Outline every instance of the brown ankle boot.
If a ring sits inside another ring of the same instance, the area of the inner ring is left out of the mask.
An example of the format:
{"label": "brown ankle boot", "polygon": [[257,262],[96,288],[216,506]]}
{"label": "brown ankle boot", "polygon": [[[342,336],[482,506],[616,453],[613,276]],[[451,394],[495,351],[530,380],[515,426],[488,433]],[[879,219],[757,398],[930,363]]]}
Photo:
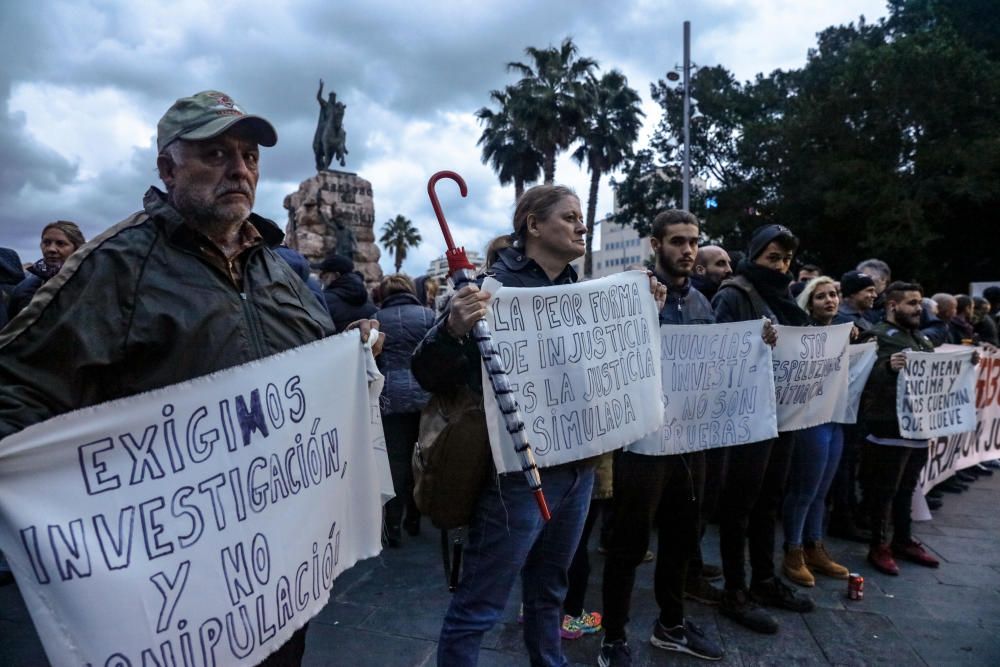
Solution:
{"label": "brown ankle boot", "polygon": [[813,587],[815,584],[815,578],[806,566],[804,560],[804,556],[802,547],[789,548],[785,554],[783,564],[783,571],[786,577],[796,584],[806,587]]}
{"label": "brown ankle boot", "polygon": [[804,551],[804,563],[810,570],[823,575],[838,579],[847,579],[849,576],[849,570],[831,559],[822,542],[817,542],[812,545],[805,546]]}

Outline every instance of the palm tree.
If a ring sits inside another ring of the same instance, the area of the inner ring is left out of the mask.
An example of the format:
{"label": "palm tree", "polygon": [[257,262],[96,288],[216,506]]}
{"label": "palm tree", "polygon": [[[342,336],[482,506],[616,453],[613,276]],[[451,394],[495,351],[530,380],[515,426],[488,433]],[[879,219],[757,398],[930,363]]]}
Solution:
{"label": "palm tree", "polygon": [[586,113],[580,127],[580,138],[582,143],[573,154],[573,159],[581,165],[585,163],[591,175],[588,198],[586,223],[587,227],[584,277],[592,276],[592,243],[599,183],[602,176],[622,165],[632,153],[632,147],[637,138],[644,114],[639,106],[641,99],[638,93],[628,86],[627,78],[617,70],[611,70],[598,79],[591,74],[584,89]]}
{"label": "palm tree", "polygon": [[476,111],[476,116],[485,127],[477,145],[482,147],[482,163],[489,163],[498,176],[501,185],[515,184],[515,202],[520,198],[526,183],[537,181],[540,175],[543,157],[528,139],[526,132],[514,119],[513,110],[518,89],[508,86],[504,91],[493,90],[490,94],[491,99],[500,107],[496,112],[486,106]]}
{"label": "palm tree", "polygon": [[421,235],[409,219],[401,215],[396,215],[394,219],[387,220],[381,228],[382,234],[379,241],[385,248],[388,253],[394,257],[395,271],[399,273],[409,248],[416,248],[422,241]]}
{"label": "palm tree", "polygon": [[528,46],[524,51],[533,61],[531,65],[518,62],[508,63],[508,70],[519,72],[523,78],[514,87],[518,93],[511,97],[513,117],[517,125],[524,129],[527,137],[543,157],[544,182],[550,184],[554,181],[556,155],[559,151],[566,150],[577,137],[578,126],[584,115],[582,105],[584,82],[597,66],[596,60],[577,56],[577,48],[569,37],[557,48],[540,49]]}

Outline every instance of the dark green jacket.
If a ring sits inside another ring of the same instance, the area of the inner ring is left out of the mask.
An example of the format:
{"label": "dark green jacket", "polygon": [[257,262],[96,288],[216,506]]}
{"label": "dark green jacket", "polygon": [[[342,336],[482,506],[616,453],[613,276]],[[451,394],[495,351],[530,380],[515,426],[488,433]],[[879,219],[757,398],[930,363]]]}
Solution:
{"label": "dark green jacket", "polygon": [[862,398],[863,413],[868,432],[873,435],[884,438],[901,438],[896,412],[896,388],[898,372],[891,369],[889,365],[890,358],[893,354],[906,350],[921,352],[934,352],[934,346],[919,330],[907,331],[885,320],[862,333],[862,341],[876,340],[877,346],[877,355],[875,364],[867,382]]}
{"label": "dark green jacket", "polygon": [[61,413],[177,383],[306,344],[333,333],[333,325],[324,308],[297,275],[270,247],[278,244],[283,235],[274,223],[253,214],[250,219],[265,241],[244,251],[242,258],[242,285],[236,286],[226,272],[208,262],[199,247],[211,242],[187,225],[156,188],[150,188],[144,199],[144,209],[106,231],[72,255],[58,275],[47,281],[24,311],[0,336],[0,438]]}

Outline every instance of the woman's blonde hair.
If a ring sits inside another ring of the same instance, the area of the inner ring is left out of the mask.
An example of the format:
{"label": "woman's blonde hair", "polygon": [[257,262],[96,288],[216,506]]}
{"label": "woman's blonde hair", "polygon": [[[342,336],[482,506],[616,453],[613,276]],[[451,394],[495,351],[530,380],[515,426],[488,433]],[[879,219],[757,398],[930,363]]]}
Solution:
{"label": "woman's blonde hair", "polygon": [[832,284],[837,285],[834,279],[828,276],[817,276],[809,281],[797,298],[797,303],[805,312],[811,316],[810,306],[813,294],[817,288],[825,284]]}

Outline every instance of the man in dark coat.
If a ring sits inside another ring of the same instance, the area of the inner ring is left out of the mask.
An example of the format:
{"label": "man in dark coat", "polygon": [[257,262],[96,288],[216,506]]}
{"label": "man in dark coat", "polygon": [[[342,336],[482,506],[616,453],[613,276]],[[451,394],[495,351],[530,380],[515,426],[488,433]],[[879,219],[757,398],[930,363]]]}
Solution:
{"label": "man in dark coat", "polygon": [[[923,293],[920,285],[896,281],[886,288],[886,319],[863,335],[877,342],[877,358],[862,397],[867,434],[862,457],[862,480],[871,529],[871,536],[868,562],[884,574],[899,575],[896,559],[902,558],[927,567],[937,568],[940,562],[924,549],[911,535],[911,499],[928,456],[928,441],[907,439],[901,436],[896,408],[898,386],[897,377],[905,365],[906,351],[932,352],[935,346],[919,330]],[[888,529],[890,521],[893,529],[892,540],[889,544]]]}
{"label": "man in dark coat", "polygon": [[[321,339],[335,331],[328,315],[290,268],[272,249],[284,236],[276,224],[252,213],[258,179],[259,146],[275,146],[277,133],[266,119],[248,114],[232,98],[215,90],[179,99],[159,120],[157,166],[167,193],[153,187],[144,195],[144,208],[97,237],[67,260],[60,272],[45,283],[18,319],[0,335],[0,439],[61,413],[189,380]],[[261,665],[298,665],[305,650],[305,625]],[[361,324],[363,340],[369,335],[370,321]]]}
{"label": "man in dark coat", "polygon": [[363,278],[360,274],[354,271],[354,264],[351,259],[338,254],[334,251],[328,254],[324,260],[314,268],[320,271],[320,282],[324,285],[323,296],[330,315],[338,331],[342,331],[349,323],[359,319],[372,317],[377,310],[366,289]]}

